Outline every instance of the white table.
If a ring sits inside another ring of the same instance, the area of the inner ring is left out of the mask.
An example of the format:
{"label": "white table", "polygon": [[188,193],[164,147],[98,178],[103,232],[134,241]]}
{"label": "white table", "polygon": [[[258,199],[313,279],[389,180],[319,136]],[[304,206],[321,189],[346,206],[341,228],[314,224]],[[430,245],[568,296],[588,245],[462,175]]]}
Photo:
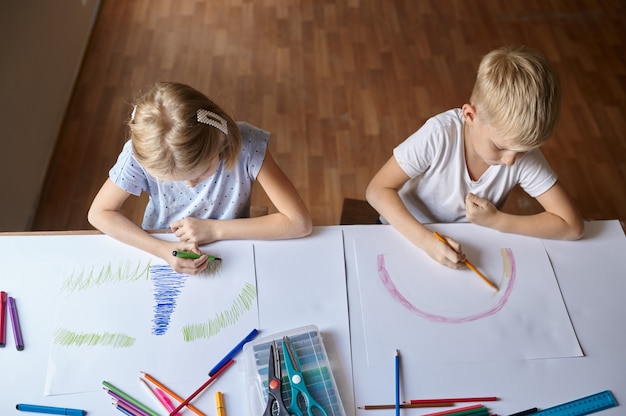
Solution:
{"label": "white table", "polygon": [[[451,366],[433,364],[419,369],[421,377],[432,380],[425,394],[435,397],[447,396],[450,391],[460,391],[470,383],[502,399],[489,406],[498,414],[508,414],[534,406],[545,408],[607,389],[611,389],[619,402],[626,403],[626,331],[622,320],[626,315],[626,240],[618,221],[597,221],[586,224],[586,238],[578,242],[544,241],[574,327],[585,354],[579,358],[502,362],[467,363]],[[317,325],[323,336],[347,415],[374,413],[355,409],[354,392],[370,383],[378,384],[379,380],[352,380],[350,341],[357,342],[364,335],[349,326],[349,315],[360,311],[348,309],[348,297],[353,291],[345,285],[348,277],[355,272],[353,250],[344,250],[342,235],[346,227],[316,227],[312,236],[304,239],[274,242],[254,242],[257,272],[260,330],[265,335],[311,324]],[[72,244],[73,235],[0,235],[0,258],[5,269],[0,275],[0,288],[18,299],[26,349],[19,352],[15,350],[9,323],[7,332],[8,346],[0,350],[0,415],[25,414],[14,409],[17,402],[86,409],[89,415],[120,414],[110,405],[110,398],[101,391],[59,396],[42,396],[44,386],[59,280],[56,276],[44,277],[50,262],[71,260],[66,244]],[[236,362],[234,369],[228,371],[216,383],[226,396],[228,411],[231,415],[246,415],[245,379],[241,364]],[[213,391],[198,397],[193,403],[208,414],[214,414]],[[180,393],[193,392],[205,379],[169,386]],[[129,393],[141,398],[145,394],[136,383],[136,374],[129,374]],[[621,406],[604,412],[607,416],[625,413]],[[417,409],[406,409],[404,415],[418,415],[425,413]],[[351,233],[358,233],[359,227],[386,227],[385,226],[351,226]]]}

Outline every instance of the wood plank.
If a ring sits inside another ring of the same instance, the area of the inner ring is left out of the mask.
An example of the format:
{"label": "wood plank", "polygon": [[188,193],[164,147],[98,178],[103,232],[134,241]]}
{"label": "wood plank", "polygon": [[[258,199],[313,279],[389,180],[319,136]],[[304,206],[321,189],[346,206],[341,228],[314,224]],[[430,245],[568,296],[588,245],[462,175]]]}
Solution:
{"label": "wood plank", "polygon": [[[363,199],[367,183],[392,153],[392,149],[431,116],[467,102],[480,56],[503,44],[526,44],[543,51],[555,64],[561,76],[564,97],[561,124],[554,138],[545,147],[545,154],[587,219],[626,218],[626,6],[622,0],[511,0],[504,2],[497,0],[327,0],[147,1],[103,0],[49,168],[31,230],[78,230],[91,228],[86,219],[87,210],[128,136],[124,124],[129,116],[133,98],[157,80],[172,80],[188,83],[213,98],[240,120],[245,120],[272,132],[270,148],[311,209],[315,225],[339,224],[344,198]],[[518,213],[529,213],[537,208],[516,191],[506,207]],[[145,200],[134,200],[124,209],[134,221],[141,222]],[[262,191],[254,192],[252,205],[269,206]]]}

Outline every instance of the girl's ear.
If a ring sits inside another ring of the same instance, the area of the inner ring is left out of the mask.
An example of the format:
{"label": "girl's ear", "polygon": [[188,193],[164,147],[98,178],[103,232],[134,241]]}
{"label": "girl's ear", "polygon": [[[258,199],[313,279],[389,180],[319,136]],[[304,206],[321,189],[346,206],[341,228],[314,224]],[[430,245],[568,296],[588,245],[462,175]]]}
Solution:
{"label": "girl's ear", "polygon": [[462,108],[462,112],[466,123],[471,124],[473,123],[476,117],[476,108],[474,105],[468,104],[464,104]]}

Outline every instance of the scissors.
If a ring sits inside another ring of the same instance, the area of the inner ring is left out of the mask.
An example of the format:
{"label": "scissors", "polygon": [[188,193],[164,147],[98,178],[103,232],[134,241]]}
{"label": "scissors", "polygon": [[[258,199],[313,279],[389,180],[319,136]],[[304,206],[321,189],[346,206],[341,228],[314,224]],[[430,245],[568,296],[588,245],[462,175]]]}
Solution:
{"label": "scissors", "polygon": [[282,398],[281,385],[282,387],[281,364],[280,353],[275,340],[270,345],[268,367],[268,401],[263,416],[291,416],[285,405]]}
{"label": "scissors", "polygon": [[282,345],[285,356],[285,363],[291,387],[292,396],[290,406],[290,412],[298,416],[303,416],[303,412],[300,408],[299,398],[303,396],[305,403],[308,416],[313,416],[312,409],[315,408],[324,416],[329,416],[323,408],[310,394],[304,380],[299,359],[292,342],[288,336],[283,337]]}

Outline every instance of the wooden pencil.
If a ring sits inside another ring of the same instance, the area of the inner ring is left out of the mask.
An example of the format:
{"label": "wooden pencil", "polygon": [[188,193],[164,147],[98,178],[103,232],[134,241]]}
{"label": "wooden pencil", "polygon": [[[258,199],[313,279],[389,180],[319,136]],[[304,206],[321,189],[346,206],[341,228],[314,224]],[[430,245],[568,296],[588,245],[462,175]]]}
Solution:
{"label": "wooden pencil", "polygon": [[[448,407],[454,406],[454,402],[431,402],[429,403],[403,403],[398,406],[401,408],[413,408],[436,407]],[[395,409],[396,405],[394,404],[385,404],[381,405],[366,405],[358,407],[358,409],[367,410]]]}
{"label": "wooden pencil", "polygon": [[[479,271],[467,258],[464,262],[465,265],[482,279],[486,283],[498,292],[498,287]],[[436,231],[432,234],[440,241],[447,245],[451,248],[454,249],[446,239],[437,232]]]}
{"label": "wooden pencil", "polygon": [[[184,402],[185,399],[178,395],[149,374],[141,371],[141,375],[167,393],[172,397],[179,402]],[[187,408],[199,416],[206,416],[205,414],[193,406],[194,405],[188,404]]]}

